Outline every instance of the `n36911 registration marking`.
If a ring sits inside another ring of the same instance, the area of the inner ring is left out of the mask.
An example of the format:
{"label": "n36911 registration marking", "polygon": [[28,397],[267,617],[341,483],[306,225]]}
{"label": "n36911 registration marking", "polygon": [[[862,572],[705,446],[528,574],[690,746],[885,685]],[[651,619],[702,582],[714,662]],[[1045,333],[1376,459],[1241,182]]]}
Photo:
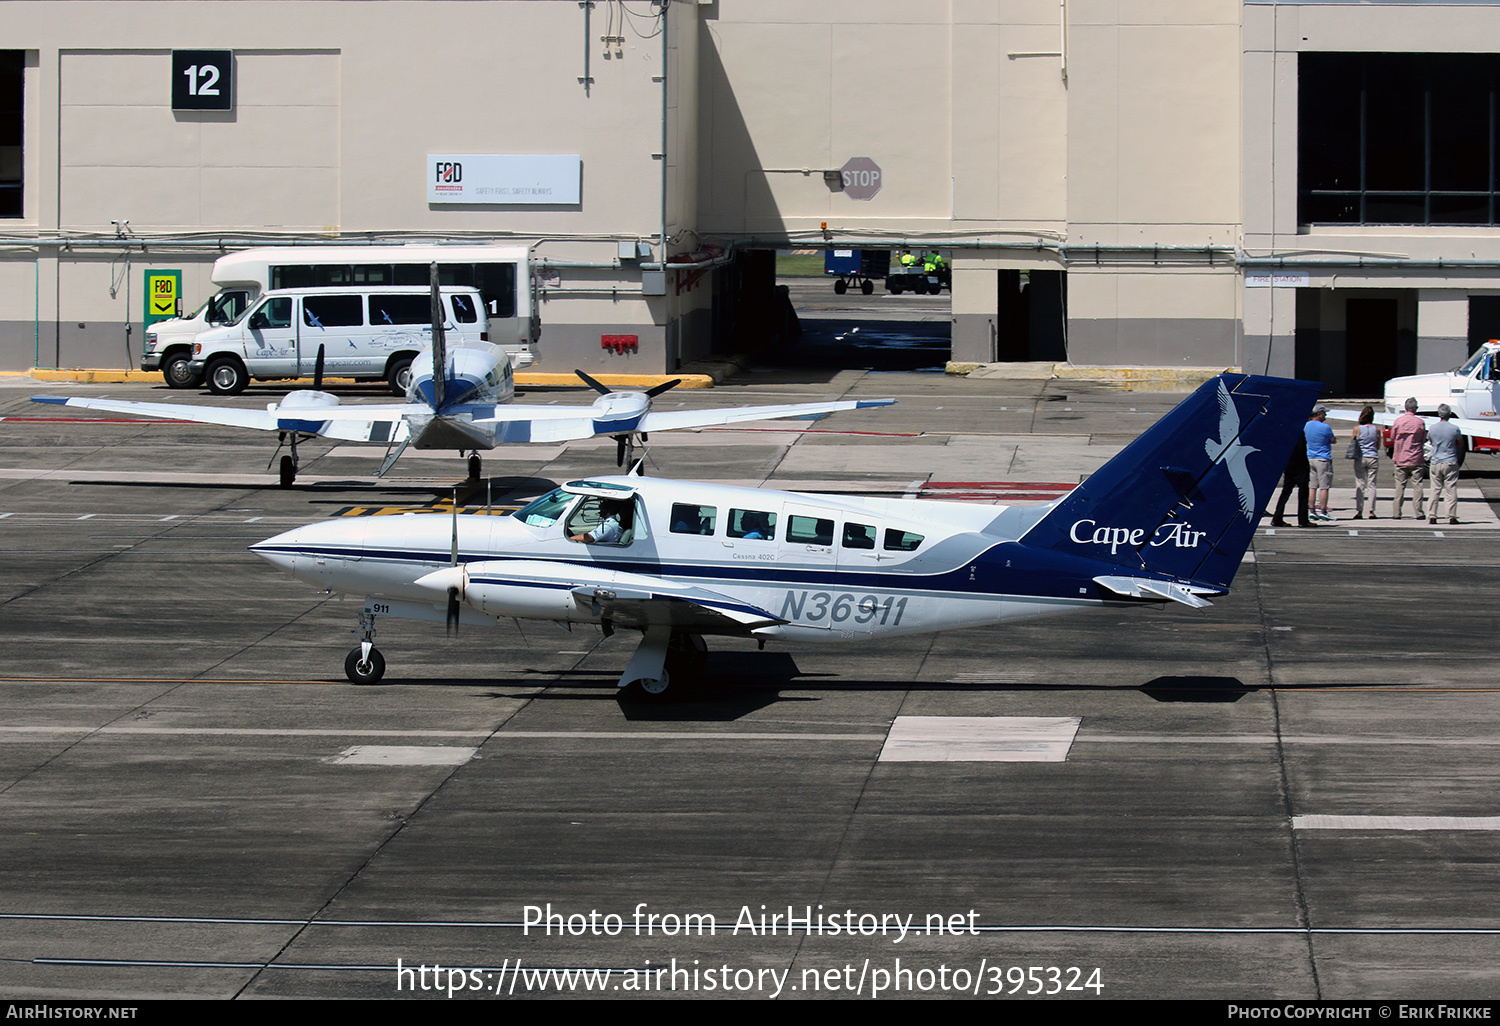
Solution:
{"label": "n36911 registration marking", "polygon": [[890,625],[899,626],[909,598],[866,594],[795,591],[787,591],[780,614],[782,620],[815,624],[821,622]]}

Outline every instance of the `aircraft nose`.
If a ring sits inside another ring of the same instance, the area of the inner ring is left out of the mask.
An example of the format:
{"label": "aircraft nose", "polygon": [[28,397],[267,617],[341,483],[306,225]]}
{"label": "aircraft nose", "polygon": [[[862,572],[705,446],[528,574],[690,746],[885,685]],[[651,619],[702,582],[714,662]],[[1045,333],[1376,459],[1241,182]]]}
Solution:
{"label": "aircraft nose", "polygon": [[296,528],[250,546],[250,550],[279,569],[289,572],[293,572],[296,558],[302,546],[302,536],[307,528]]}

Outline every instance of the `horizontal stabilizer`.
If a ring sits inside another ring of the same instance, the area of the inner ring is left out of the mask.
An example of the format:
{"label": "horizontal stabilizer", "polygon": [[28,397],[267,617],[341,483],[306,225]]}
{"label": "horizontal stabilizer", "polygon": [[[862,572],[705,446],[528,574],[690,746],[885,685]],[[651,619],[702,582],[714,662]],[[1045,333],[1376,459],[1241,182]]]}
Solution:
{"label": "horizontal stabilizer", "polygon": [[1205,608],[1212,604],[1189,588],[1174,583],[1143,578],[1112,576],[1100,576],[1093,579],[1095,583],[1119,595],[1149,600],[1156,599],[1173,601],[1195,608]]}

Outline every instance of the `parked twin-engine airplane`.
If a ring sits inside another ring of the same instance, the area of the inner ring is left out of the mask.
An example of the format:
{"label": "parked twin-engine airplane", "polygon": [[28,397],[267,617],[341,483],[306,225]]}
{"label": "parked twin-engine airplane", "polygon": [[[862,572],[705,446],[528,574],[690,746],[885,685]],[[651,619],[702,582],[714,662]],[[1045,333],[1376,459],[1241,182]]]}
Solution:
{"label": "parked twin-engine airplane", "polygon": [[365,596],[357,647],[346,657],[345,672],[354,683],[376,683],[384,672],[384,658],[372,645],[378,616],[493,625],[500,618],[540,619],[643,631],[643,639],[617,684],[651,696],[703,667],[705,634],[772,640],[826,641],[926,632],[1099,607],[1177,602],[1195,608],[1226,592],[1253,536],[1255,525],[1320,390],[1320,384],[1233,374],[1211,380],[1067,496],[1041,507],[1000,507],[947,502],[822,496],[627,476],[569,482],[507,517],[414,515],[336,520],[305,526],[252,546],[252,551],[304,581],[332,591]]}
{"label": "parked twin-engine airplane", "polygon": [[411,364],[411,381],[405,403],[341,406],[339,396],[322,391],[322,353],[320,348],[313,389],[294,391],[264,410],[38,395],[32,401],[136,415],[275,431],[290,445],[290,453],[280,458],[280,486],[291,487],[298,468],[297,443],[317,436],[388,445],[388,455],[376,475],[383,475],[409,445],[419,450],[469,451],[468,477],[478,480],[481,470],[479,451],[510,443],[555,442],[610,436],[619,441],[619,463],[623,466],[631,448],[653,431],[696,428],[767,419],[810,416],[846,410],[892,405],[893,399],[861,400],[655,412],[652,400],[680,382],[676,378],[645,391],[613,391],[580,370],[574,372],[601,395],[590,407],[513,405],[514,385],[511,361],[500,347],[479,341],[448,347],[434,264],[432,290],[432,345],[418,354]]}

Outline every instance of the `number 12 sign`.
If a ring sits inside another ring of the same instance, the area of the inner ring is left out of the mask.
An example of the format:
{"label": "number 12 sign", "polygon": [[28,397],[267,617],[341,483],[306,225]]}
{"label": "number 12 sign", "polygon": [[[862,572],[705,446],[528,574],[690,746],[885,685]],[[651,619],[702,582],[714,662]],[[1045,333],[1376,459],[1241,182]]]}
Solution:
{"label": "number 12 sign", "polygon": [[172,55],[172,109],[191,111],[228,111],[233,109],[233,50],[173,50]]}

